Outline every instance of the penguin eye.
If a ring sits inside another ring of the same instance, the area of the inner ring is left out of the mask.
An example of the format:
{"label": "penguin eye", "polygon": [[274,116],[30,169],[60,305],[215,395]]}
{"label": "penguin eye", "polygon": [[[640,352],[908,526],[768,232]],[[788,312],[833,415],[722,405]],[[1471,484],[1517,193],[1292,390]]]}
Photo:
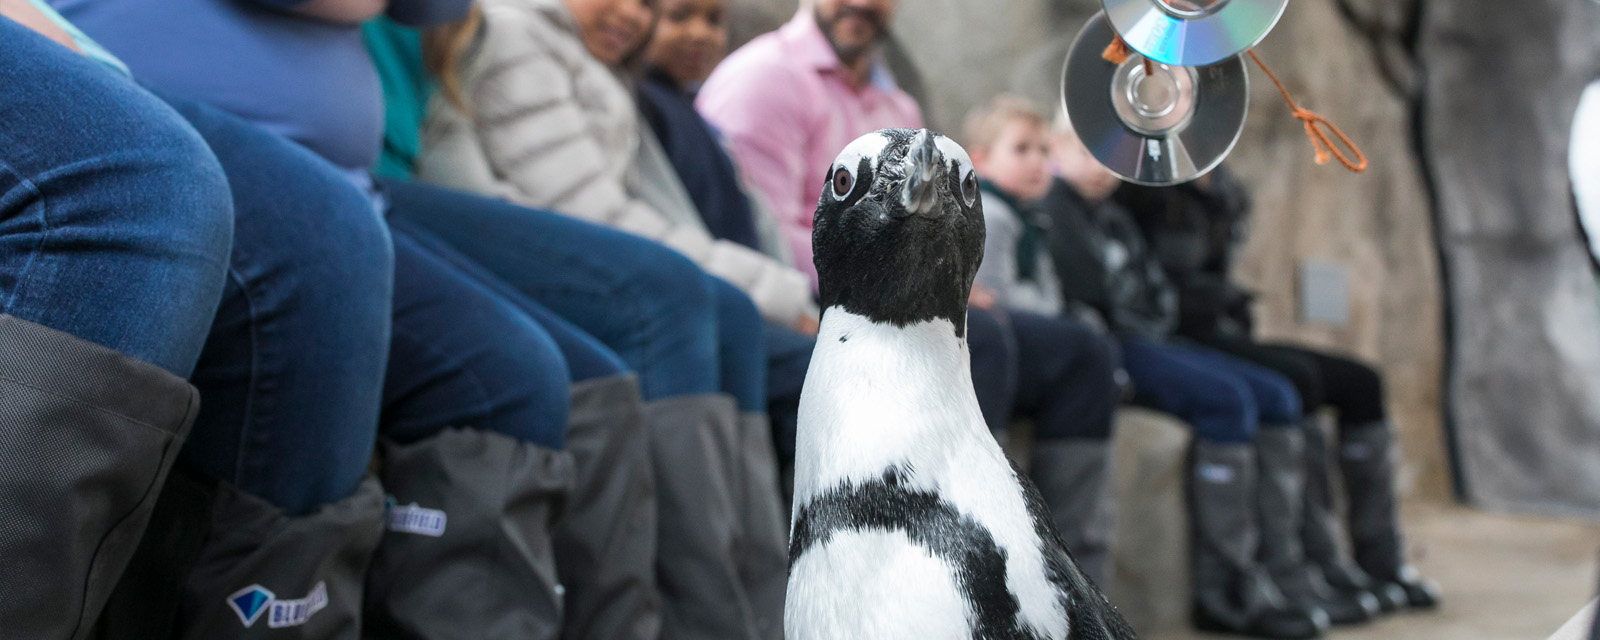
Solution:
{"label": "penguin eye", "polygon": [[835,169],[832,175],[831,180],[832,189],[835,199],[842,200],[851,192],[854,185],[854,176],[847,167],[841,165]]}
{"label": "penguin eye", "polygon": [[974,171],[969,170],[966,175],[961,184],[962,197],[969,208],[974,205],[978,196],[979,186],[978,180]]}

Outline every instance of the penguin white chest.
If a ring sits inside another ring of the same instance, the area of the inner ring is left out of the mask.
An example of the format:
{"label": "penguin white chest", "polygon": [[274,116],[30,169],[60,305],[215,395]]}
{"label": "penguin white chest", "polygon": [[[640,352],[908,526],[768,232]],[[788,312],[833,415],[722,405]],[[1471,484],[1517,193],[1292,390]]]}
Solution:
{"label": "penguin white chest", "polygon": [[790,587],[785,612],[785,629],[789,640],[886,639],[933,640],[969,638],[968,609],[962,591],[951,573],[951,567],[899,531],[854,531],[841,533],[800,558],[791,569]]}
{"label": "penguin white chest", "polygon": [[991,638],[1065,638],[1068,628],[1062,595],[1048,577],[1037,527],[1013,471],[985,426],[972,389],[965,346],[948,322],[939,320],[902,327],[886,326],[832,307],[826,314],[801,402],[795,480],[795,508],[786,628],[793,638]]}

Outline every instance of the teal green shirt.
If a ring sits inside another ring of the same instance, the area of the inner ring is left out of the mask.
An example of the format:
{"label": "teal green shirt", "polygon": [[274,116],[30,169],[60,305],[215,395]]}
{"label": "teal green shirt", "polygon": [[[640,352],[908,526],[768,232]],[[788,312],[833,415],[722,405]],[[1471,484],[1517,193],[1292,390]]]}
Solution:
{"label": "teal green shirt", "polygon": [[422,64],[421,39],[418,30],[400,25],[387,18],[380,18],[365,23],[362,28],[363,40],[377,70],[382,86],[385,120],[382,150],[375,172],[380,175],[395,178],[411,178],[415,161],[420,151],[420,131],[426,115],[426,106],[434,91],[434,85]]}

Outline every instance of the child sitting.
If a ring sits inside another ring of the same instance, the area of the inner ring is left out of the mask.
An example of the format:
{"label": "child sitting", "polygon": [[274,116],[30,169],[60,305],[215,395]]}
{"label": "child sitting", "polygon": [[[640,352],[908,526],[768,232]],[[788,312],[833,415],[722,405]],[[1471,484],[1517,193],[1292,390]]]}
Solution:
{"label": "child sitting", "polygon": [[[1044,240],[1041,216],[1031,207],[1048,193],[1051,183],[1043,115],[1024,99],[1002,96],[975,110],[966,121],[964,143],[983,182],[983,208],[988,229],[984,258],[977,277],[978,286],[986,288],[1015,325],[1052,324],[1052,331],[1018,331],[1019,366],[1025,373],[1019,378],[1018,411],[1034,418],[1037,440],[1033,448],[1032,475],[1047,502],[1065,542],[1087,574],[1105,588],[1112,508],[1109,481],[1109,440],[1112,418],[1119,394],[1116,381],[1117,357],[1112,343],[1082,323],[1063,317],[1063,300]],[[1071,381],[1053,388],[1027,382],[1050,379]]]}

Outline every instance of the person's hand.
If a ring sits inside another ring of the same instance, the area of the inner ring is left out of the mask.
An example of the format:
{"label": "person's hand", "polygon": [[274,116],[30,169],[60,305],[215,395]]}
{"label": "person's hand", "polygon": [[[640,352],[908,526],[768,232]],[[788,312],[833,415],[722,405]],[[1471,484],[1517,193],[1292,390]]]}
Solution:
{"label": "person's hand", "polygon": [[980,285],[974,283],[969,294],[969,306],[971,306],[986,310],[991,308],[995,305],[996,300],[992,293]]}
{"label": "person's hand", "polygon": [[71,37],[53,21],[26,0],[0,0],[0,15],[10,19],[78,53],[82,52]]}
{"label": "person's hand", "polygon": [[808,314],[802,314],[797,320],[794,327],[796,331],[808,337],[815,337],[818,333],[820,329],[819,321],[815,318]]}

